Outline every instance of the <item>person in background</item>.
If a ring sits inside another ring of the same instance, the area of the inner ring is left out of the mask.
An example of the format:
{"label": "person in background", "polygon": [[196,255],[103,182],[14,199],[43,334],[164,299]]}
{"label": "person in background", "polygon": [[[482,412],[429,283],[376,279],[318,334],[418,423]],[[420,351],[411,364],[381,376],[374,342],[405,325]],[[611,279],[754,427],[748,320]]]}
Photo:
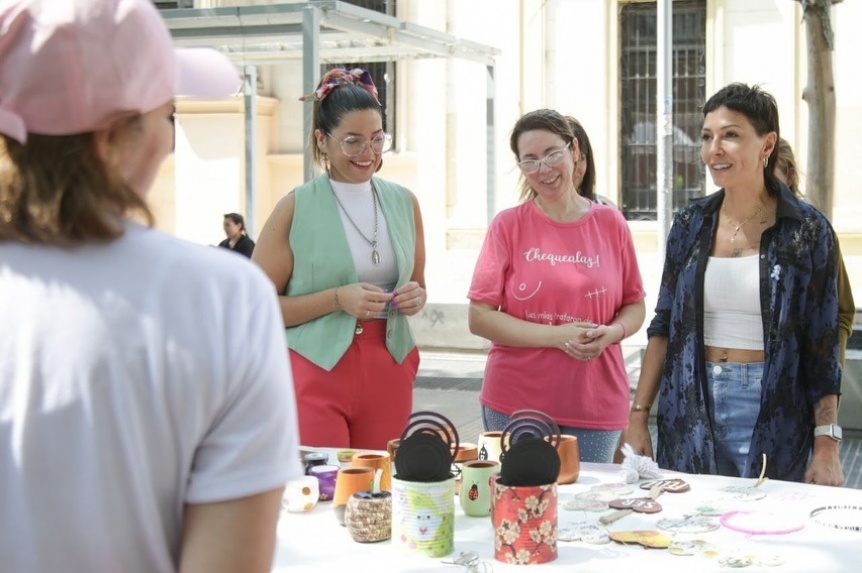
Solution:
{"label": "person in background", "polygon": [[312,133],[309,143],[314,159],[325,171],[280,200],[262,230],[253,257],[274,283],[280,301],[294,375],[301,437],[303,445],[385,450],[388,440],[399,437],[412,410],[413,384],[419,364],[419,355],[406,318],[420,313],[427,300],[424,275],[425,253],[421,212],[415,196],[402,186],[373,175],[382,166],[382,155],[391,148],[390,136],[384,131],[383,113],[372,78],[366,70],[337,68],[325,73],[314,93],[303,98],[313,105]]}
{"label": "person in background", "polygon": [[[839,242],[836,235],[835,244],[837,267],[838,301],[839,313],[838,317],[840,358],[842,367],[845,361],[845,356],[848,339],[852,334],[855,317],[855,303]],[[791,145],[783,138],[779,138],[778,155],[774,173],[777,179],[786,185],[797,199],[805,199],[799,188],[799,176],[794,154]]]}
{"label": "person in background", "polygon": [[236,92],[239,82],[235,67],[219,53],[205,49],[175,50],[159,11],[147,0],[12,0],[0,5],[0,325],[0,334],[0,568],[8,572],[85,571],[89,573],[269,572],[272,561],[283,485],[301,473],[289,364],[282,347],[276,298],[264,273],[246,261],[216,249],[193,245],[149,228],[154,222],[145,197],[173,143],[174,96],[222,97]]}
{"label": "person in background", "polygon": [[229,249],[251,258],[255,245],[254,241],[246,234],[243,216],[237,213],[226,213],[224,217],[223,227],[227,238],[218,245],[219,247]]}
{"label": "person in background", "polygon": [[644,290],[629,229],[619,210],[594,203],[578,193],[576,179],[580,179],[582,192],[593,185],[584,185],[588,162],[583,162],[579,142],[566,118],[554,110],[543,109],[526,114],[516,122],[509,142],[522,173],[521,205],[499,212],[490,225],[468,290],[470,332],[491,341],[480,398],[485,430],[502,430],[513,412],[522,409],[540,410],[555,419],[564,433],[578,436],[582,461],[610,462],[627,418],[630,388],[619,342],[640,328],[644,319]]}
{"label": "person in background", "polygon": [[797,198],[775,178],[774,167],[778,158],[779,120],[775,98],[758,87],[736,83],[722,88],[704,104],[701,156],[719,190],[678,210],[670,231],[656,313],[648,329],[648,340],[625,440],[638,454],[654,455],[647,420],[652,402],[659,395],[656,459],[660,467],[671,470],[748,477],[764,475],[770,478],[840,486],[844,479],[838,453],[841,430],[836,424],[841,378],[838,337],[837,257],[833,231],[823,214]]}

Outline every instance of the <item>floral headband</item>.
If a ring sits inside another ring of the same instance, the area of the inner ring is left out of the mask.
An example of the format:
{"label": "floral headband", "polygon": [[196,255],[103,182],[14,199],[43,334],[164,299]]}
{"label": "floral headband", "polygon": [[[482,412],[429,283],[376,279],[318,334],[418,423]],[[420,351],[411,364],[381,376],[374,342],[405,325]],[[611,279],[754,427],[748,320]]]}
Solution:
{"label": "floral headband", "polygon": [[352,84],[357,85],[364,89],[374,97],[379,102],[378,97],[378,93],[371,76],[368,71],[360,68],[354,68],[350,71],[343,68],[335,68],[327,72],[321,80],[318,88],[312,93],[299,98],[302,101],[321,101],[334,89],[340,86]]}

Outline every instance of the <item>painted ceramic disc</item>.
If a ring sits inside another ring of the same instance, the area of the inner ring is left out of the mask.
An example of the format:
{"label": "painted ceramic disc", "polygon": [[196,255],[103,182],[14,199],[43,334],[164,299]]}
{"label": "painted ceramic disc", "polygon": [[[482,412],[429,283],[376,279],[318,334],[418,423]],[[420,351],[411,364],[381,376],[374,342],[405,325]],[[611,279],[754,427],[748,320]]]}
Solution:
{"label": "painted ceramic disc", "polygon": [[649,481],[640,485],[641,490],[642,489],[648,490],[656,486],[659,486],[663,492],[678,493],[689,491],[691,488],[690,484],[679,478],[675,478],[673,479],[664,479]]}
{"label": "painted ceramic disc", "polygon": [[733,500],[748,501],[752,501],[761,499],[765,497],[766,493],[759,488],[747,486],[728,486],[720,490]]}
{"label": "painted ceramic disc", "polygon": [[610,539],[616,542],[627,544],[639,544],[648,548],[656,548],[665,549],[670,547],[673,540],[657,531],[647,530],[641,531],[617,531],[609,533]]}
{"label": "painted ceramic disc", "polygon": [[630,485],[622,482],[618,482],[616,483],[606,483],[593,486],[590,489],[591,492],[607,491],[615,494],[615,497],[621,497],[630,494],[633,490]]}
{"label": "painted ceramic disc", "polygon": [[732,500],[719,498],[717,499],[710,499],[698,505],[695,509],[699,514],[707,516],[719,516],[734,509]]}
{"label": "painted ceramic disc", "polygon": [[645,497],[643,498],[622,498],[613,500],[608,503],[609,507],[616,509],[630,509],[638,513],[644,513],[649,514],[656,513],[662,510],[662,506],[655,500],[649,497]]}
{"label": "painted ceramic disc", "polygon": [[606,491],[589,491],[576,494],[573,500],[568,501],[564,506],[565,510],[576,511],[591,511],[600,512],[608,509],[608,502],[618,497],[614,493]]}
{"label": "painted ceramic disc", "polygon": [[560,541],[579,541],[592,544],[605,544],[610,542],[610,538],[608,532],[605,528],[595,524],[581,524],[570,527],[560,528],[557,532],[557,539]]}
{"label": "painted ceramic disc", "polygon": [[656,525],[661,529],[678,533],[700,533],[714,531],[720,527],[718,520],[702,515],[686,515],[678,518],[665,518],[658,521]]}
{"label": "painted ceramic disc", "polygon": [[713,545],[703,540],[696,539],[688,541],[676,541],[670,546],[668,550],[672,555],[683,556],[701,555],[709,558],[717,557],[719,554]]}

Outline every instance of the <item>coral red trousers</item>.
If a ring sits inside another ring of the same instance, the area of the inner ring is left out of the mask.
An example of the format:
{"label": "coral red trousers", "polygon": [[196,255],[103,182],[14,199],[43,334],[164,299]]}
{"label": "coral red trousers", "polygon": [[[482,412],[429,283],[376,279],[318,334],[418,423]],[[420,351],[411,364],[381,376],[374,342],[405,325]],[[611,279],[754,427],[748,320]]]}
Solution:
{"label": "coral red trousers", "polygon": [[297,402],[301,445],[313,447],[336,447],[385,450],[388,440],[400,437],[412,409],[412,392],[419,361],[419,351],[415,348],[398,365],[385,346],[386,320],[359,321],[353,342],[344,355],[331,371],[326,371],[292,350],[290,354]]}

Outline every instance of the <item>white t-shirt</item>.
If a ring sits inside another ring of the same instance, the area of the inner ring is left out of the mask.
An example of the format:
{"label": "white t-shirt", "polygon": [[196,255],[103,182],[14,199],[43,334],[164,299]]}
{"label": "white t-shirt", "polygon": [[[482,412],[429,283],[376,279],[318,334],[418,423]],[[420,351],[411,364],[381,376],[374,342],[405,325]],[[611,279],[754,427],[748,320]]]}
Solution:
{"label": "white t-shirt", "polygon": [[301,473],[293,387],[274,286],[253,263],[221,249],[193,245],[130,222],[124,235],[116,241],[67,250],[0,242],[0,569],[11,572],[84,571],[88,573],[168,572],[176,569],[184,505],[239,498],[279,487]]}

